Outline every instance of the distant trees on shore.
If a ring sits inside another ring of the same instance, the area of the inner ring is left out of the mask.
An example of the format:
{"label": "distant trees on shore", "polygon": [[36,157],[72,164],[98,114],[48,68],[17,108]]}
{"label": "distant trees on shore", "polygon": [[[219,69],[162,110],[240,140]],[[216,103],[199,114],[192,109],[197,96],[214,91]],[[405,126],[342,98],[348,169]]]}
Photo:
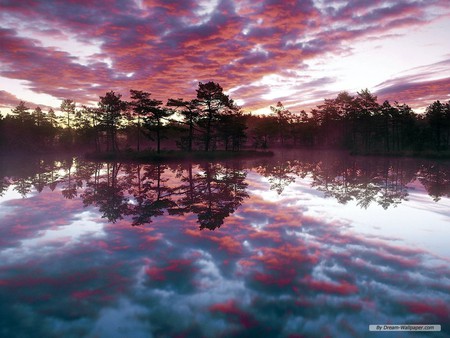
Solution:
{"label": "distant trees on shore", "polygon": [[415,114],[408,105],[385,101],[380,104],[376,96],[365,89],[353,96],[346,92],[339,93],[336,98],[326,99],[308,114],[304,111],[296,113],[290,111],[280,102],[271,107],[272,114],[265,116],[245,115],[217,82],[199,83],[194,99],[170,98],[166,104],[151,97],[151,93],[134,89],[130,90],[130,101],[124,101],[121,94],[111,91],[100,97],[97,107],[83,107],[77,109],[73,99],[63,99],[59,118],[51,108],[46,114],[39,106],[32,110],[22,101],[6,117],[0,118],[0,151],[32,151],[77,150],[101,152],[114,152],[128,150],[142,151],[150,148],[159,152],[163,149],[171,149],[212,151],[218,149],[237,151],[244,147],[262,148],[281,147],[326,148],[345,149],[359,153],[400,153],[406,151],[447,151],[450,146],[450,101],[443,103],[436,101],[427,107],[424,114]]}
{"label": "distant trees on shore", "polygon": [[281,102],[271,107],[272,115],[263,117],[248,117],[249,132],[254,146],[263,148],[272,147],[309,147],[322,148],[345,149],[358,153],[401,153],[407,151],[445,151],[450,149],[450,101],[443,103],[436,101],[427,107],[424,114],[416,114],[407,104],[385,101],[381,104],[377,102],[377,97],[367,90],[363,90],[353,96],[346,92],[342,92],[333,99],[325,99],[323,103],[314,108],[309,115],[305,111],[295,114],[285,108]]}

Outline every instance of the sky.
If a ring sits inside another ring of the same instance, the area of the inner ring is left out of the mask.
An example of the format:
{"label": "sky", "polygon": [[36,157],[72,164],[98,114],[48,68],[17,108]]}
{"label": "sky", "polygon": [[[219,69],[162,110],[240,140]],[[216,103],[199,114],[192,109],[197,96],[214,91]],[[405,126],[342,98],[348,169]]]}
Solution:
{"label": "sky", "polygon": [[350,1],[303,0],[203,0],[106,0],[100,1],[0,0],[0,112],[7,113],[23,99],[32,110],[37,105],[45,109],[58,108],[64,98],[73,99],[78,104],[95,105],[100,95],[112,90],[121,94],[127,100],[130,89],[145,90],[164,102],[169,98],[194,99],[199,82],[216,81],[246,111],[261,113],[269,111],[268,107],[280,101],[293,112],[307,110],[345,90],[353,94],[365,87],[377,95],[380,103],[386,99],[408,104],[419,113],[434,100],[450,100],[450,4],[448,0]]}

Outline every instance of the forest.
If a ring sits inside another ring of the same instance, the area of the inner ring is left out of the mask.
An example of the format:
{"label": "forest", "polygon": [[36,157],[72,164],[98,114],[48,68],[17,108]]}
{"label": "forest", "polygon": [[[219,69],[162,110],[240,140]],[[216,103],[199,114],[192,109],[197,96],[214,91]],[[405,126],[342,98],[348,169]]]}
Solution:
{"label": "forest", "polygon": [[435,101],[427,107],[423,114],[417,114],[406,104],[385,102],[379,103],[377,97],[366,89],[351,95],[347,92],[341,92],[335,98],[327,99],[308,113],[303,110],[299,112],[291,112],[280,102],[270,107],[271,115],[257,116],[245,112],[223,90],[219,83],[211,82],[199,83],[195,97],[191,99],[170,99],[165,103],[152,97],[150,92],[131,89],[128,101],[122,99],[122,94],[111,91],[100,97],[97,106],[78,106],[73,99],[64,99],[57,114],[52,108],[45,112],[38,106],[32,110],[22,101],[5,116],[0,116],[0,152],[4,154],[39,152],[44,153],[64,151],[99,153],[114,153],[152,151],[158,154],[162,151],[179,149],[185,152],[199,151],[208,152],[220,150],[237,151],[245,149],[295,148],[328,149],[343,149],[355,154],[429,154],[447,156],[449,152],[450,138],[450,102]]}

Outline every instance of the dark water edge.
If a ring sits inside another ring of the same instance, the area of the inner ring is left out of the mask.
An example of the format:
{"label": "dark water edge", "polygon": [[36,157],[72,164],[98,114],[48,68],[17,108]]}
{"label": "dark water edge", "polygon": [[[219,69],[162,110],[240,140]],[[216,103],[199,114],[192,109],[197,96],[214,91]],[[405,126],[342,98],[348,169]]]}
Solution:
{"label": "dark water edge", "polygon": [[194,151],[190,152],[182,151],[162,151],[159,153],[152,151],[143,151],[139,152],[131,151],[112,153],[113,152],[97,153],[87,153],[83,156],[89,160],[112,161],[130,161],[137,162],[135,161],[146,162],[170,161],[187,160],[216,160],[240,158],[245,159],[261,157],[270,157],[274,155],[274,152],[270,151],[262,151],[246,150],[244,151],[213,151],[209,152],[201,151]]}
{"label": "dark water edge", "polygon": [[350,152],[351,155],[360,156],[371,156],[390,157],[397,158],[395,157],[416,158],[441,159],[450,159],[450,151],[442,151],[424,150],[422,151],[410,151],[388,152],[362,152],[354,151]]}

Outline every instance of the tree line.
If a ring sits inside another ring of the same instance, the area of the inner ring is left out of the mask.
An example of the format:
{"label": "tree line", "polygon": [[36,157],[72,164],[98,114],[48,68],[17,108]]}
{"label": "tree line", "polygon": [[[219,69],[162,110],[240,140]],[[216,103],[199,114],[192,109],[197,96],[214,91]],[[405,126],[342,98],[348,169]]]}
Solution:
{"label": "tree line", "polygon": [[340,92],[335,99],[326,99],[308,114],[304,110],[297,114],[291,112],[280,102],[275,106],[271,106],[272,115],[263,118],[251,117],[253,146],[267,148],[272,146],[336,149],[344,149],[358,153],[401,153],[407,151],[416,151],[420,152],[430,150],[439,152],[449,150],[450,142],[450,101],[443,103],[436,101],[429,105],[423,114],[416,114],[407,104],[391,103],[387,100],[380,104],[375,96],[366,89],[359,92],[353,96],[346,92]]}
{"label": "tree line", "polygon": [[83,106],[77,109],[75,101],[71,99],[63,99],[58,116],[52,108],[46,113],[38,106],[32,112],[22,101],[5,117],[0,118],[0,151],[24,151],[81,150],[113,153],[126,150],[140,151],[152,149],[159,153],[163,149],[171,149],[212,151],[219,149],[238,151],[244,147],[262,149],[278,147],[327,148],[344,149],[359,153],[401,153],[405,151],[448,151],[450,144],[450,101],[443,103],[437,100],[427,107],[424,114],[417,114],[406,104],[384,102],[380,104],[375,95],[364,89],[355,95],[344,92],[339,93],[336,98],[326,99],[308,114],[303,110],[297,113],[291,112],[280,102],[271,107],[271,115],[257,116],[243,113],[242,109],[226,94],[217,82],[200,83],[194,99],[172,98],[165,103],[153,98],[149,92],[130,89],[130,101],[123,100],[121,94],[111,91],[100,97],[97,106]]}
{"label": "tree line", "polygon": [[240,107],[226,94],[217,82],[199,83],[196,98],[186,100],[182,98],[169,99],[166,104],[151,97],[151,93],[138,90],[130,90],[130,101],[123,100],[121,94],[111,91],[100,97],[96,107],[83,106],[77,110],[75,101],[71,99],[64,99],[60,107],[61,114],[57,116],[52,108],[45,114],[39,106],[31,112],[24,102],[20,102],[5,118],[0,119],[0,150],[15,150],[90,149],[96,152],[116,152],[120,150],[134,150],[141,151],[143,142],[149,147],[154,148],[159,154],[164,139],[172,149],[174,146],[187,151],[198,150],[209,151],[222,148],[226,150],[239,150],[245,142],[245,117]]}

